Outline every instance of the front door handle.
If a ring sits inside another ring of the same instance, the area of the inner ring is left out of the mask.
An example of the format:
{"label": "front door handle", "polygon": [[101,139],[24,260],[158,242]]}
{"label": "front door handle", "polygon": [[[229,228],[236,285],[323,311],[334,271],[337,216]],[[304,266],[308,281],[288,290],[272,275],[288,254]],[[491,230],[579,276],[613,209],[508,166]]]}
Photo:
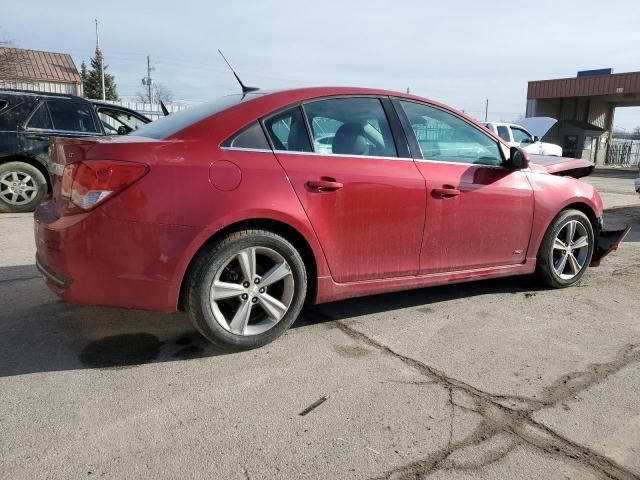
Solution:
{"label": "front door handle", "polygon": [[432,193],[435,197],[444,199],[456,197],[461,194],[460,190],[448,185],[446,185],[441,188],[433,188]]}
{"label": "front door handle", "polygon": [[308,191],[316,193],[320,193],[337,191],[343,187],[343,184],[330,177],[321,177],[321,180],[310,180],[305,183],[305,187]]}

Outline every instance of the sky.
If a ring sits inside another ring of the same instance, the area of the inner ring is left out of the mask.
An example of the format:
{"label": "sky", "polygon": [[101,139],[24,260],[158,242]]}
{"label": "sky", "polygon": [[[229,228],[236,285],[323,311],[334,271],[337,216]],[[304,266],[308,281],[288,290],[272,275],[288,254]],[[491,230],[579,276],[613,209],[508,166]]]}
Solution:
{"label": "sky", "polygon": [[[265,89],[323,85],[367,86],[406,91],[449,104],[481,120],[484,116],[485,100],[489,99],[489,120],[516,120],[524,115],[528,80],[574,77],[578,70],[612,67],[616,73],[640,70],[640,5],[637,0],[598,1],[442,0],[433,1],[327,0],[312,2],[301,0],[186,1],[148,0],[99,2],[67,0],[47,1],[33,0],[3,1],[0,23],[0,40],[10,40],[16,47],[71,53],[77,66],[91,57],[95,49],[95,17],[100,21],[101,44],[109,72],[115,76],[121,98],[142,91],[141,78],[146,76],[146,57],[150,54],[154,81],[167,85],[176,100],[202,101],[238,91],[238,85],[216,51],[221,48],[245,83]],[[640,125],[640,108],[617,110],[614,124],[628,130]]]}

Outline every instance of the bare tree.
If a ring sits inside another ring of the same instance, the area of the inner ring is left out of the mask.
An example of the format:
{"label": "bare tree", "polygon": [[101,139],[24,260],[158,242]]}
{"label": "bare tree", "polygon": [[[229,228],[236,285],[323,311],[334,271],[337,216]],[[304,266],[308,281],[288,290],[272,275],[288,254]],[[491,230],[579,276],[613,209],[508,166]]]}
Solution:
{"label": "bare tree", "polygon": [[[170,103],[173,99],[173,95],[170,89],[165,85],[161,83],[152,83],[152,99],[154,103],[158,103],[161,101],[164,103]],[[151,99],[149,97],[148,91],[141,92],[136,93],[136,100],[140,102],[151,103]]]}

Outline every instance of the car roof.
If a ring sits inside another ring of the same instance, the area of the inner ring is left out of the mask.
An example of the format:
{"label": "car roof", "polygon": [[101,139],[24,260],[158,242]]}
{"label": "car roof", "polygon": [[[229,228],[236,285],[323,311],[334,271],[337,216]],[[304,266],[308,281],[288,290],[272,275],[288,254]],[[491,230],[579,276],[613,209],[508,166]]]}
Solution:
{"label": "car roof", "polygon": [[[469,123],[484,129],[481,123],[458,110],[442,103],[412,94],[384,89],[343,86],[320,86],[267,91],[259,91],[246,94],[233,94],[226,97],[235,97],[239,99],[237,103],[216,111],[212,110],[210,115],[205,114],[199,119],[181,129],[175,131],[162,138],[195,138],[214,128],[224,139],[257,119],[298,103],[329,97],[352,96],[376,96],[383,97],[388,96],[400,99],[424,103],[440,108],[464,119]],[[505,142],[491,131],[490,134],[500,142]],[[216,103],[208,102],[213,108]],[[146,133],[143,126],[142,137]],[[200,106],[206,108],[204,104]]]}
{"label": "car roof", "polygon": [[73,100],[88,101],[81,97],[71,94],[66,94],[45,92],[29,90],[10,89],[6,88],[0,88],[0,94],[5,94],[23,96],[48,97]]}

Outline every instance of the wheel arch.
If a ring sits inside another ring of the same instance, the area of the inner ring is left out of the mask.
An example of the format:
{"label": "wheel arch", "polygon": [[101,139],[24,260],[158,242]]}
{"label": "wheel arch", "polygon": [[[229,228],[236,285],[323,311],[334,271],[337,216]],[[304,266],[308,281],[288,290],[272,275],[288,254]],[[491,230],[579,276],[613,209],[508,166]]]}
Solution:
{"label": "wheel arch", "polygon": [[556,215],[552,220],[549,225],[552,223],[559,214],[566,210],[573,209],[580,211],[586,215],[589,219],[593,229],[594,235],[597,237],[599,225],[597,216],[593,208],[588,204],[584,202],[575,202],[567,205],[562,208]]}
{"label": "wheel arch", "polygon": [[48,193],[51,193],[52,186],[48,171],[46,167],[39,161],[31,157],[20,155],[8,155],[10,156],[0,157],[0,164],[3,164],[13,162],[20,162],[28,164],[39,170],[43,175],[47,183]]}
{"label": "wheel arch", "polygon": [[178,299],[178,309],[184,310],[186,289],[191,270],[198,256],[210,246],[220,240],[232,233],[243,230],[254,229],[260,229],[267,230],[280,235],[292,244],[300,254],[303,260],[306,270],[308,282],[307,289],[306,300],[314,299],[317,291],[317,278],[318,266],[316,256],[311,245],[304,235],[295,228],[285,222],[268,218],[252,218],[238,221],[228,225],[212,234],[196,251],[192,256],[188,263],[187,267],[181,280]]}

